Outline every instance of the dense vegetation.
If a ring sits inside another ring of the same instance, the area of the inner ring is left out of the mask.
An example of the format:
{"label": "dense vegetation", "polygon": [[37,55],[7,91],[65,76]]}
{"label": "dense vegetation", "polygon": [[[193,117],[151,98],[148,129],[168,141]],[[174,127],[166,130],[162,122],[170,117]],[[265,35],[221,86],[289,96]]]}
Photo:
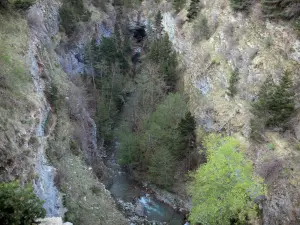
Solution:
{"label": "dense vegetation", "polygon": [[[141,70],[135,79],[136,83],[134,97],[131,98],[131,110],[132,120],[123,123],[119,130],[117,135],[120,142],[119,162],[123,165],[127,165],[135,168],[138,170],[147,172],[149,179],[154,183],[165,188],[170,188],[174,181],[173,177],[176,163],[188,155],[193,145],[195,137],[195,128],[196,124],[194,118],[188,111],[185,97],[179,93],[175,93],[177,78],[177,57],[174,51],[167,35],[160,36],[156,36],[150,45],[147,56],[142,64]],[[161,16],[158,13],[157,19],[158,24]],[[159,28],[159,24],[155,25]]]}
{"label": "dense vegetation", "polygon": [[61,7],[59,12],[61,21],[60,23],[67,36],[71,36],[76,30],[78,26],[78,23],[82,21],[85,22],[89,20],[91,15],[91,11],[90,13],[85,7],[83,3],[83,0],[63,0],[63,3]]}
{"label": "dense vegetation", "polygon": [[46,214],[44,209],[42,207],[43,202],[33,193],[33,188],[29,185],[25,187],[21,187],[17,182],[12,182],[10,183],[0,183],[0,224],[5,225],[31,225],[38,218],[43,218]]}
{"label": "dense vegetation", "polygon": [[251,2],[251,0],[230,0],[230,4],[233,9],[236,10],[243,10],[247,8]]}
{"label": "dense vegetation", "polygon": [[177,59],[176,53],[173,49],[172,44],[169,40],[169,37],[166,33],[164,36],[158,39],[154,40],[151,44],[148,55],[151,61],[159,66],[159,71],[162,77],[164,77],[165,82],[169,91],[173,91],[175,88],[177,80],[177,74],[178,72],[176,71],[178,62]]}
{"label": "dense vegetation", "polygon": [[35,0],[17,0],[13,1],[5,0],[1,0],[0,3],[0,9],[10,9],[25,10],[29,8],[29,7],[35,3]]}
{"label": "dense vegetation", "polygon": [[190,186],[190,192],[192,196],[192,200],[193,206],[190,215],[190,219],[193,224],[199,223],[204,224],[217,225],[244,224],[255,217],[257,213],[257,209],[253,200],[258,196],[264,194],[264,186],[260,178],[253,176],[253,172],[252,163],[245,159],[238,141],[231,137],[222,137],[218,135],[209,135],[204,142],[207,154],[207,163],[201,166],[192,176],[193,180]]}
{"label": "dense vegetation", "polygon": [[129,68],[129,66],[125,56],[125,49],[119,48],[116,41],[116,36],[109,38],[102,38],[99,45],[95,39],[86,47],[85,62],[90,65],[94,72],[93,79],[94,92],[93,94],[96,98],[96,112],[95,119],[98,126],[98,136],[103,138],[106,142],[110,142],[113,138],[113,125],[115,117],[122,107],[124,100],[123,86],[125,81],[128,79],[126,74]]}
{"label": "dense vegetation", "polygon": [[290,79],[290,74],[286,71],[279,84],[279,85],[274,84],[273,80],[269,77],[262,86],[257,100],[253,105],[253,111],[255,118],[251,120],[252,134],[252,138],[258,138],[258,135],[264,127],[279,127],[284,125],[290,117],[294,111],[294,97],[295,95],[291,88],[292,87],[292,83]]}
{"label": "dense vegetation", "polygon": [[185,6],[186,0],[173,0],[173,8],[178,12]]}
{"label": "dense vegetation", "polygon": [[188,12],[187,17],[190,21],[197,17],[198,14],[201,9],[200,0],[191,0],[190,5],[188,9]]}

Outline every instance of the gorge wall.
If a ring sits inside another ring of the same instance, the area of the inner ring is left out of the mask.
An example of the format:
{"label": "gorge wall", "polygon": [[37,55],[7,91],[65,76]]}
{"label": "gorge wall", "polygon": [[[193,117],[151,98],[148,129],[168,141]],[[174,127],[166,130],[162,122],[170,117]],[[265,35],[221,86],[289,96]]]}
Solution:
{"label": "gorge wall", "polygon": [[[101,183],[101,179],[112,174],[103,162],[102,157],[106,155],[104,147],[96,138],[96,125],[93,119],[95,109],[89,105],[87,88],[76,80],[80,73],[94,74],[92,68],[85,64],[83,58],[85,47],[93,38],[100,41],[101,37],[109,37],[113,32],[116,19],[115,7],[108,3],[105,12],[90,1],[83,2],[92,14],[89,22],[80,22],[76,35],[69,38],[59,30],[59,11],[62,1],[56,0],[40,0],[27,11],[25,16],[0,14],[0,71],[7,76],[0,76],[1,99],[0,110],[0,163],[1,181],[19,180],[23,183],[33,182],[36,194],[45,201],[48,217],[66,215],[66,219],[77,224],[125,224],[129,223],[118,210],[110,194]],[[172,10],[171,3],[163,1],[158,4],[154,1],[146,1],[142,2],[140,9],[128,9],[125,13],[130,26],[140,19],[146,27],[152,25],[157,11],[161,9],[163,17],[163,26],[178,53],[182,70],[181,79],[184,92],[189,96],[189,107],[197,121],[198,131],[219,132],[234,136],[244,145],[247,157],[252,160],[256,172],[264,178],[268,186],[267,200],[261,204],[263,211],[263,225],[299,224],[300,218],[300,153],[299,149],[300,133],[300,79],[300,46],[299,35],[290,24],[284,21],[272,21],[264,18],[259,4],[253,6],[248,15],[231,10],[228,0],[201,0],[202,10],[192,23],[187,21],[188,2],[183,10],[177,13]],[[265,139],[259,143],[250,139],[250,120],[253,116],[250,104],[255,100],[264,81],[270,76],[277,84],[286,70],[291,72],[294,90],[296,94],[295,111],[289,123],[288,129],[266,129],[262,135]],[[238,69],[239,78],[236,95],[232,98],[228,94],[231,73]],[[201,21],[205,16],[208,28],[201,26]]]}
{"label": "gorge wall", "polygon": [[[254,4],[249,13],[234,12],[230,6],[230,2],[226,0],[215,0],[211,1],[203,0],[197,17],[192,22],[188,22],[187,13],[188,4],[178,13],[174,12],[170,3],[162,2],[159,7],[163,14],[163,21],[164,29],[168,34],[181,59],[181,63],[184,70],[182,74],[184,86],[184,91],[189,95],[189,106],[197,120],[198,126],[207,131],[214,132],[220,132],[237,137],[246,147],[245,155],[253,161],[256,172],[263,177],[268,185],[268,193],[267,201],[262,205],[263,211],[263,224],[298,224],[300,220],[299,197],[300,192],[297,187],[299,183],[299,125],[299,100],[300,46],[299,35],[290,23],[283,21],[272,21],[264,18],[260,3]],[[264,140],[259,143],[250,139],[250,120],[253,116],[251,109],[251,103],[255,100],[262,85],[269,75],[277,84],[286,70],[290,71],[296,96],[296,109],[289,123],[289,128],[284,131],[277,129],[268,129],[263,132]],[[239,78],[237,85],[237,94],[233,97],[229,96],[228,91],[230,76],[234,70],[238,70]],[[143,5],[145,15],[153,18],[156,12],[153,3],[146,1]],[[203,26],[202,19],[206,18],[207,26]]]}

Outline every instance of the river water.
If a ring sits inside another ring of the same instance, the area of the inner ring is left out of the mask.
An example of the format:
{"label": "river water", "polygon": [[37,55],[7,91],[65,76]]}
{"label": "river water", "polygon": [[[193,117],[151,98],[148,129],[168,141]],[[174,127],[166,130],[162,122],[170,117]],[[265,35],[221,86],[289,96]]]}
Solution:
{"label": "river water", "polygon": [[130,203],[134,205],[135,208],[138,204],[142,209],[143,217],[149,221],[154,222],[158,222],[166,224],[175,225],[180,225],[184,224],[184,215],[174,209],[168,205],[156,199],[154,195],[147,193],[146,188],[142,187],[138,182],[130,177],[127,171],[118,164],[116,158],[117,144],[112,154],[108,158],[106,162],[107,166],[113,169],[114,175],[110,183],[107,187],[116,201],[121,200],[126,203]]}

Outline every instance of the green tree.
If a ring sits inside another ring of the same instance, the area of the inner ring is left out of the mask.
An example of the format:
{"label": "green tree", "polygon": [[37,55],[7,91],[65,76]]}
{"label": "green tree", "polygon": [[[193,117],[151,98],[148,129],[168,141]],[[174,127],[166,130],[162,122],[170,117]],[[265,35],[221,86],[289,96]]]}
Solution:
{"label": "green tree", "polygon": [[236,10],[245,10],[249,5],[251,0],[230,0],[230,4],[233,9]]}
{"label": "green tree", "polygon": [[42,206],[43,202],[33,193],[33,188],[29,185],[25,187],[21,187],[17,182],[11,182],[9,183],[0,183],[0,224],[5,225],[30,225],[38,218],[43,218],[46,214],[46,213]]}
{"label": "green tree", "polygon": [[181,138],[178,126],[181,120],[185,115],[187,111],[187,106],[184,98],[181,94],[178,93],[174,94],[169,94],[163,102],[158,105],[156,110],[151,115],[149,119],[145,123],[144,128],[144,136],[142,146],[145,152],[145,157],[149,158],[156,149],[159,148],[167,149],[176,158],[180,156],[182,149],[180,144],[181,142]]}
{"label": "green tree", "polygon": [[184,118],[183,117],[178,125],[178,129],[180,134],[180,138],[182,147],[181,146],[182,150],[181,152],[180,150],[178,154],[180,158],[186,156],[190,149],[194,147],[194,145],[196,138],[195,130],[196,128],[196,123],[195,119],[192,115],[191,112],[187,112]]}
{"label": "green tree", "polygon": [[172,185],[174,181],[174,172],[175,160],[170,151],[164,148],[158,148],[152,156],[150,161],[149,170],[149,176],[151,181],[161,187],[166,188],[170,188]]}
{"label": "green tree", "polygon": [[229,82],[228,93],[230,97],[234,97],[235,96],[237,92],[237,88],[236,85],[239,80],[239,74],[237,69],[235,69],[235,70],[231,72]]}
{"label": "green tree", "polygon": [[150,60],[159,65],[159,71],[164,77],[166,84],[171,92],[175,89],[175,88],[177,80],[177,64],[178,64],[176,52],[173,49],[172,44],[169,40],[169,37],[166,33],[162,38],[155,40],[151,43],[148,55]]}
{"label": "green tree", "polygon": [[86,9],[83,3],[83,0],[64,0],[62,5],[59,11],[60,14],[61,24],[62,27],[68,36],[71,36],[76,30],[78,23],[81,21],[85,22],[89,20],[91,16],[91,12]]}
{"label": "green tree", "polygon": [[189,218],[193,224],[200,223],[204,225],[230,225],[233,220],[244,223],[249,219],[253,219],[256,215],[256,205],[253,200],[258,196],[264,194],[264,187],[262,179],[253,175],[253,170],[252,163],[244,157],[243,153],[239,151],[240,147],[239,142],[235,139],[231,137],[224,137],[212,134],[207,137],[204,143],[207,153],[207,163],[201,166],[192,176],[193,180],[189,185],[189,189],[192,196],[192,202],[193,206]]}
{"label": "green tree", "polygon": [[295,0],[261,0],[262,6],[263,11],[267,17],[272,18],[292,19],[293,19],[297,18],[300,14],[300,10],[299,1]]}
{"label": "green tree", "polygon": [[189,20],[190,21],[197,17],[198,13],[201,9],[200,4],[199,5],[200,0],[191,0],[190,7],[189,5],[187,17]]}
{"label": "green tree", "polygon": [[161,13],[161,11],[159,10],[156,15],[155,18],[155,20],[154,25],[157,37],[159,37],[163,28],[162,23],[162,18],[163,20]]}
{"label": "green tree", "polygon": [[179,12],[184,6],[186,2],[186,0],[173,0],[173,8],[177,11],[175,12]]}
{"label": "green tree", "polygon": [[275,85],[269,77],[266,81],[261,88],[257,101],[253,105],[253,113],[259,118],[265,118],[265,125],[269,127],[275,126],[279,126],[286,122],[290,117],[294,111],[294,97],[295,95],[291,88],[292,84],[289,73],[285,71],[285,73],[281,80],[279,85]]}

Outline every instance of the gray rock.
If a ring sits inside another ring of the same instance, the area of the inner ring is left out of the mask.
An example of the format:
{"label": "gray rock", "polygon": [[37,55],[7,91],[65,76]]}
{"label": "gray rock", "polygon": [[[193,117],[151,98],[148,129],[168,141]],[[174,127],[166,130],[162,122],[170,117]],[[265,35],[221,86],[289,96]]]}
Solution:
{"label": "gray rock", "polygon": [[135,209],[135,213],[139,216],[144,217],[145,215],[145,211],[144,206],[140,203],[138,203]]}

